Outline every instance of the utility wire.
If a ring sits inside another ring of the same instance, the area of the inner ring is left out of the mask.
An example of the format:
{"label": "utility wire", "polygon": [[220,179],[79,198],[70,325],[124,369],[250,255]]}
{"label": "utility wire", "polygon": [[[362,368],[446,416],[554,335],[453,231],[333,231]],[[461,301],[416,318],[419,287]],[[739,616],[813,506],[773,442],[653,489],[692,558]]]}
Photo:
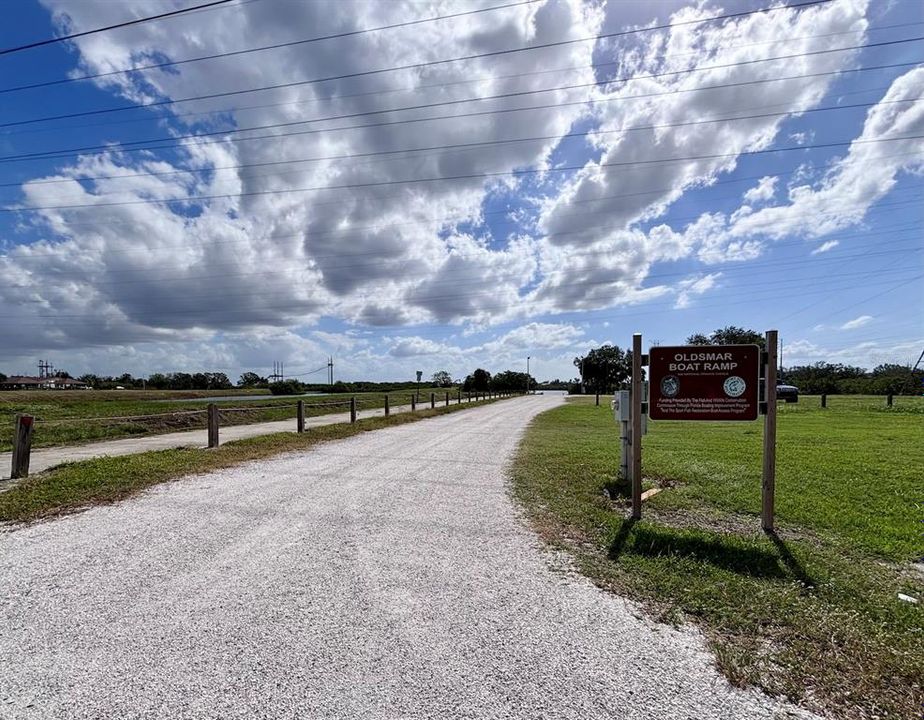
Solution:
{"label": "utility wire", "polygon": [[[816,51],[666,72],[538,89],[518,91],[429,103],[341,114],[330,116],[189,134],[164,136],[120,143],[118,151],[131,151],[151,149],[144,146],[170,140],[169,145],[156,145],[153,149],[180,147],[186,144],[181,141],[216,136],[228,136],[246,132],[290,127],[307,124],[418,110],[426,110],[469,103],[511,99],[572,90],[593,88],[632,81],[736,67],[752,64],[800,58],[815,54],[823,54],[870,48],[870,44]],[[912,65],[918,61],[859,68],[766,78],[638,94],[601,98],[589,98],[583,101],[519,108],[506,108],[480,113],[455,114],[382,123],[388,125],[487,114],[524,111],[538,108],[561,107],[639,99],[792,80],[835,75],[845,72],[858,72]],[[66,157],[74,154],[99,150],[113,151],[112,143],[51,150],[0,157],[4,161]],[[286,137],[323,131],[314,131],[276,134],[236,139],[237,141]],[[894,44],[924,40],[924,36],[886,42]],[[351,128],[327,128],[324,132]],[[205,145],[214,143],[198,142],[194,145]]]}
{"label": "utility wire", "polygon": [[[185,202],[292,194],[294,193],[366,188],[399,185],[407,185],[464,180],[487,179],[495,177],[520,177],[583,170],[585,163],[547,168],[533,168],[442,176],[396,179],[371,182],[280,189],[204,195],[192,195],[169,199],[158,198],[102,203],[86,203],[63,205],[30,206],[0,208],[0,213],[25,212],[39,212],[49,210],[64,210],[113,207],[133,205],[168,204],[172,202]],[[765,114],[693,121],[681,123],[628,127],[624,131],[698,125],[729,121],[786,115],[792,113],[771,113]],[[834,106],[822,108],[803,109],[797,112],[801,114],[879,105],[887,101],[876,103]],[[915,139],[921,136],[908,136],[895,138],[879,138],[874,142],[885,142]],[[914,102],[922,98],[917,97],[887,102],[891,103]],[[600,168],[619,166],[623,163],[605,163],[596,164]]]}
{"label": "utility wire", "polygon": [[[786,270],[790,268],[812,270],[817,265],[827,268],[832,265],[847,264],[854,260],[900,255],[911,256],[924,252],[924,248],[918,247],[910,249],[904,248],[839,255],[817,259],[808,268],[804,258],[776,261],[762,261],[758,267],[738,266],[722,269],[715,267],[694,272],[689,270],[646,274],[643,281],[683,278],[703,274],[719,274],[723,278],[735,280],[767,277],[762,269]],[[453,281],[440,279],[440,289],[445,287],[465,289],[471,287],[480,288],[473,292],[468,291],[444,293],[410,288],[401,296],[403,300],[418,304],[446,300],[470,299],[474,297],[493,296],[496,292],[495,281],[491,282],[492,287],[484,287],[484,280],[473,281],[469,279]],[[194,293],[183,292],[183,300],[201,300],[281,296],[286,298],[291,296],[291,288],[261,291],[245,290],[241,292],[213,291]],[[838,272],[836,277],[825,277],[825,281],[851,277],[896,274],[917,270],[909,267],[888,267],[872,273],[867,269],[851,272]],[[610,278],[552,283],[551,288],[582,288],[616,284],[623,278]],[[783,279],[777,278],[748,283],[749,287],[769,286],[782,287],[792,284],[799,286],[806,282],[808,278],[788,276]],[[175,278],[176,281],[187,282],[209,278],[225,278],[233,275],[221,275]],[[117,284],[139,284],[138,279]],[[400,281],[405,278],[397,277],[390,280]],[[816,285],[818,279],[808,277]],[[386,281],[390,278],[377,278]]]}
{"label": "utility wire", "polygon": [[[560,134],[463,143],[447,144],[381,151],[375,151],[293,159],[200,168],[195,169],[97,176],[79,174],[72,177],[22,182],[0,183],[0,188],[8,187],[35,186],[51,184],[72,183],[77,180],[84,181],[117,180],[184,175],[210,174],[214,172],[306,163],[356,159],[374,157],[389,157],[413,152],[417,157],[435,154],[441,155],[448,151],[465,150],[505,145],[554,140],[562,141],[576,138],[602,136],[626,132],[633,128],[621,128],[614,130],[602,130],[598,129]],[[842,142],[807,144],[764,150],[639,160],[613,164],[639,166],[696,160],[755,155],[810,149],[841,147],[880,141],[876,140],[855,140]],[[842,108],[855,106],[837,105],[815,110]],[[802,110],[783,110],[780,115],[802,112]],[[239,177],[247,179],[265,175],[247,175]],[[904,139],[917,139],[923,136],[910,136]],[[114,193],[97,193],[96,197]],[[877,103],[862,104],[868,107]]]}
{"label": "utility wire", "polygon": [[145,17],[135,19],[99,28],[79,32],[29,43],[23,45],[0,49],[0,56],[70,40],[98,33],[157,20],[211,7],[229,3],[233,0],[214,0],[207,3]]}
{"label": "utility wire", "polygon": [[[498,10],[519,7],[536,3],[542,0],[522,0],[522,1],[461,12],[412,20],[375,27],[330,34],[292,41],[261,46],[242,50],[211,54],[197,57],[138,66],[125,69],[79,76],[0,89],[0,94],[65,84],[118,75],[168,67],[173,67],[199,61],[244,55],[250,53],[296,46],[322,41],[356,36],[364,34],[407,27],[444,20],[486,13]],[[231,0],[221,0],[221,2],[228,2]]]}
{"label": "utility wire", "polygon": [[[160,283],[197,281],[215,279],[287,276],[292,273],[290,269],[248,272],[235,272],[221,271],[214,274],[175,276],[157,276],[145,271],[143,279]],[[379,267],[408,262],[406,257],[402,257],[392,260],[355,263],[346,263],[334,266],[326,265],[322,267],[304,267],[301,274],[305,275],[312,271],[345,270],[350,269],[360,271],[370,267]],[[867,215],[886,209],[920,204],[920,199],[916,197],[911,200],[877,204]],[[379,255],[378,251],[343,255],[326,255],[305,257],[305,262],[344,257],[349,258]],[[595,250],[587,250],[569,253],[570,257],[591,257],[612,255],[612,248]],[[892,230],[888,233],[866,233],[847,236],[826,236],[827,239],[861,239],[883,234],[890,234],[894,240],[897,234]],[[109,280],[96,282],[95,285],[106,287],[138,283],[138,279],[135,277],[127,280]],[[813,266],[846,258],[842,253],[829,253],[824,256],[812,261]],[[570,231],[542,234],[543,238],[560,238],[576,234]],[[61,272],[54,272],[55,277],[83,277],[84,274]],[[817,213],[816,217],[821,218],[841,215],[842,211],[831,211],[824,213]],[[588,227],[583,231],[599,229],[607,226],[607,222]],[[453,252],[454,257],[478,257],[478,255]],[[793,261],[783,261],[801,265],[805,263],[804,258]],[[124,270],[123,274],[133,274],[137,276],[137,270]],[[801,240],[789,244],[794,245],[804,245],[807,241]],[[788,245],[783,242],[773,242],[772,247]],[[666,275],[689,275],[688,271],[677,273],[669,273]],[[209,270],[217,270],[221,269],[210,265]],[[35,256],[35,260],[45,260],[41,256]],[[912,232],[916,228],[912,227],[905,230]],[[449,284],[455,284],[454,281],[445,281]],[[907,252],[904,248],[897,252]],[[771,261],[777,263],[782,261]]]}
{"label": "utility wire", "polygon": [[[128,314],[119,307],[120,311],[128,316],[122,319],[130,321],[135,317],[151,316],[216,315],[235,315],[290,311],[288,315],[295,315],[300,308],[292,308],[299,303],[299,299],[293,297],[286,304],[268,305],[256,305],[247,308],[233,309],[225,307],[207,307],[179,310],[133,310]],[[755,295],[752,288],[759,283],[748,283],[748,287],[740,293],[733,293],[726,295],[722,302],[712,307],[728,309],[728,299],[744,298],[752,301],[779,300],[780,280],[768,280],[759,284],[769,287],[773,293],[767,296]],[[790,298],[815,295],[840,290],[853,290],[857,287],[855,281],[830,287],[825,286],[827,282],[840,282],[836,277],[823,281],[813,282],[811,286],[816,289],[787,293]],[[50,313],[30,316],[39,319],[66,319],[97,318],[109,323],[113,319],[98,310],[91,313]],[[494,310],[508,308],[507,302],[500,302],[493,305],[487,305],[478,310]],[[310,312],[317,312],[320,301],[312,299],[300,301],[311,308]],[[16,314],[0,315],[0,318],[16,319],[18,325],[27,323],[19,323],[19,319],[25,320],[21,312]],[[909,270],[889,268],[885,274]],[[867,273],[866,277],[878,277],[882,272]],[[919,275],[908,280],[907,284],[924,276]],[[262,320],[242,324],[265,324]],[[216,294],[216,299],[222,300],[228,296]],[[607,296],[603,299],[619,300],[614,296]],[[472,297],[471,293],[454,297]],[[804,279],[797,287],[805,287]],[[561,312],[551,311],[550,314],[565,314]],[[618,280],[610,280],[609,284],[616,284]],[[550,289],[566,286],[562,283]],[[524,298],[520,296],[517,302],[522,302]],[[876,284],[869,282],[868,287]],[[436,298],[424,298],[430,300]]]}
{"label": "utility wire", "polygon": [[[593,98],[520,107],[457,113],[335,127],[302,130],[286,133],[277,133],[233,138],[233,142],[237,143],[261,140],[275,140],[298,136],[353,130],[385,127],[506,114],[587,105],[592,105],[718,89],[722,89],[840,74],[843,71],[828,71],[819,73],[768,78],[716,85],[614,97]],[[7,156],[0,156],[0,163],[68,158],[89,150],[126,153],[156,150],[207,146],[217,144],[227,144],[229,137],[215,140],[187,143],[173,143],[135,147],[90,146],[69,151],[65,150],[47,151]],[[306,124],[334,118],[320,118],[315,120],[276,124],[271,127]],[[643,129],[678,126],[661,124],[661,126],[648,126]],[[384,111],[362,113],[362,115],[377,114]],[[196,135],[187,139],[195,139],[206,135]],[[859,68],[847,72],[864,71]],[[531,91],[531,94],[546,91]],[[870,106],[877,103],[868,103],[864,106]],[[806,110],[801,112],[812,112],[815,110]],[[876,65],[872,69],[881,69]]]}
{"label": "utility wire", "polygon": [[[637,197],[666,192],[671,190],[660,188],[656,190],[613,195],[604,195],[598,198],[572,201],[575,204],[601,202],[609,199]],[[312,202],[312,208],[352,206],[360,196],[353,194],[349,200],[318,200]],[[713,185],[739,184],[752,181],[759,181],[768,174],[745,176],[732,179],[719,180],[709,184]],[[924,151],[894,153],[867,158],[871,161],[891,159],[895,157],[905,157],[921,155]],[[97,226],[99,221],[90,221],[68,220],[68,227]],[[404,198],[404,193],[378,194],[373,197],[377,201]],[[129,221],[107,218],[107,225],[135,225],[136,221]],[[799,167],[768,175],[779,178],[790,176],[798,171]],[[315,231],[307,234],[312,236],[333,235],[343,231],[336,230],[327,232]],[[280,235],[270,236],[265,239],[283,239],[289,237],[301,237],[305,232],[289,235]],[[229,229],[249,232],[252,228],[238,225]],[[377,229],[374,225],[356,229]],[[493,211],[484,211],[484,215],[498,214]],[[459,222],[467,222],[471,216],[466,216]],[[398,225],[393,223],[378,227],[388,227]],[[718,199],[729,199],[729,195]],[[697,219],[699,215],[686,219]]]}
{"label": "utility wire", "polygon": [[0,128],[61,119],[68,119],[143,108],[164,106],[193,101],[240,95],[260,91],[272,90],[375,75],[386,73],[430,67],[477,59],[527,52],[621,36],[742,17],[781,10],[789,10],[829,3],[833,0],[809,0],[800,3],[726,14],[699,19],[611,33],[600,34],[582,38],[558,41],[442,59],[356,72],[307,80],[283,83],[242,90],[237,90],[183,98],[168,99],[143,103],[134,103],[113,108],[106,108],[31,119],[3,124]]}
{"label": "utility wire", "polygon": [[[135,118],[88,123],[77,125],[69,124],[67,128],[90,128],[146,122],[158,119],[175,119],[244,111],[311,104],[398,93],[414,93],[433,88],[445,89],[449,87],[517,78],[521,78],[591,69],[597,70],[620,65],[620,61],[609,61],[561,68],[537,70],[526,72],[475,77],[470,79],[416,85],[407,87],[349,93],[291,101],[237,106],[225,109],[182,113],[164,113]],[[856,30],[782,38],[775,40],[723,46],[722,50],[732,50],[847,35],[879,32],[900,27],[904,29],[924,24],[920,22],[869,27],[863,30]],[[4,133],[6,137],[39,133],[60,132],[60,126]],[[696,52],[661,54],[659,59],[697,56]]]}

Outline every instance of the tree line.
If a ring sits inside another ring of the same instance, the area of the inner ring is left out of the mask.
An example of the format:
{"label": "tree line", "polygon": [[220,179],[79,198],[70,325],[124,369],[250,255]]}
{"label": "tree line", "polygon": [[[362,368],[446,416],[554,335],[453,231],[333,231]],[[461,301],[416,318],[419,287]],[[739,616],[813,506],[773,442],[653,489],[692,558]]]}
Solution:
{"label": "tree line", "polygon": [[[924,393],[924,370],[914,370],[909,366],[894,364],[880,364],[872,370],[859,367],[821,361],[808,365],[780,368],[779,383],[795,385],[803,394],[901,394],[914,395]],[[619,389],[627,389],[631,378],[632,352],[607,344],[574,358],[574,364],[579,370],[581,379],[572,383],[568,391],[574,394],[585,392],[607,394]],[[765,340],[763,334],[753,330],[729,325],[708,334],[696,333],[686,339],[687,345],[712,345],[755,344],[764,350]]]}

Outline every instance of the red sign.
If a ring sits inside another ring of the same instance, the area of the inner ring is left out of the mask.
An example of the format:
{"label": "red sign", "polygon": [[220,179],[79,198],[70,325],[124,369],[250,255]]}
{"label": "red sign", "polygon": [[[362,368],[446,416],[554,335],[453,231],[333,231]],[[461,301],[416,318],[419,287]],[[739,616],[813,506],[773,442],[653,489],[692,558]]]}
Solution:
{"label": "red sign", "polygon": [[714,346],[654,346],[649,351],[649,417],[654,420],[690,420],[735,421],[754,420],[758,418],[760,351],[758,345],[718,345]]}

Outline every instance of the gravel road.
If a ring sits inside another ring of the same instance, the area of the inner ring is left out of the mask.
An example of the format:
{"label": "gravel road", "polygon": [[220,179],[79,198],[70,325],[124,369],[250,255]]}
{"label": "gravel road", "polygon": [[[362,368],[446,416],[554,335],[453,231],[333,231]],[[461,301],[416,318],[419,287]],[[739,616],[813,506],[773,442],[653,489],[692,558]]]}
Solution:
{"label": "gravel road", "polygon": [[298,453],[162,485],[134,499],[62,519],[0,533],[0,718],[557,718],[781,718],[797,713],[757,693],[735,690],[718,674],[699,634],[654,624],[628,603],[595,588],[542,549],[508,496],[504,470],[530,417],[561,400],[537,395],[370,433]]}

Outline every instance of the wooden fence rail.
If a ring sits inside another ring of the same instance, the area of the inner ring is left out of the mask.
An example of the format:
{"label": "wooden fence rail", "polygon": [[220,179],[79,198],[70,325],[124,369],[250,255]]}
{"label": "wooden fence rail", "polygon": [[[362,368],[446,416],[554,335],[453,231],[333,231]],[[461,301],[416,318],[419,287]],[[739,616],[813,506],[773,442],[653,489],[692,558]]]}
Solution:
{"label": "wooden fence rail", "polygon": [[[217,403],[210,403],[202,410],[134,416],[115,416],[99,420],[137,420],[175,415],[206,414],[207,447],[211,449],[220,447],[221,413],[254,409],[295,407],[296,432],[304,434],[306,427],[306,408],[315,407],[350,406],[350,423],[356,423],[358,409],[355,395],[348,400],[322,403],[308,403],[300,399],[294,404],[270,406],[262,406],[258,408],[221,408]],[[29,473],[32,439],[38,418],[27,414],[16,414],[14,421],[14,429],[12,441],[12,456],[11,479],[18,479],[27,477]],[[469,403],[484,400],[508,397],[515,393],[477,391],[464,393],[465,401]],[[45,423],[41,426],[72,422],[78,422],[97,418],[73,418]],[[389,417],[391,413],[390,397],[384,394],[384,416]],[[417,395],[410,395],[411,411],[417,411]],[[436,409],[436,393],[430,392],[430,408]],[[445,407],[451,406],[451,393],[447,390],[444,397]],[[463,401],[463,392],[458,388],[455,402],[460,405]]]}

